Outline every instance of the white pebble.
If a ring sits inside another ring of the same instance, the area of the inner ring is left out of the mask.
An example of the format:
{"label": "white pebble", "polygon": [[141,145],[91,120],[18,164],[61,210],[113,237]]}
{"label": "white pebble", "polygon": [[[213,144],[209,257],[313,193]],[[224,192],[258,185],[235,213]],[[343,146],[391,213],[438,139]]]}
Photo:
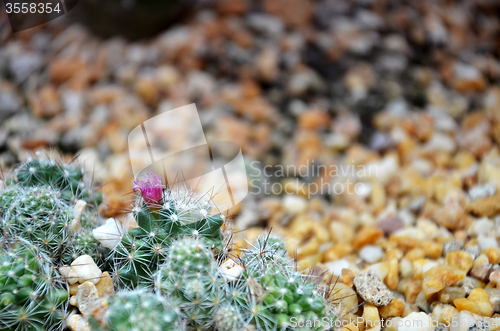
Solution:
{"label": "white pebble", "polygon": [[483,250],[491,248],[499,248],[499,245],[497,239],[493,237],[487,236],[483,234],[482,234],[478,236],[478,242],[482,250]]}
{"label": "white pebble", "polygon": [[363,260],[370,263],[374,263],[377,262],[383,258],[384,254],[384,252],[382,248],[378,246],[370,245],[366,245],[368,246],[365,246],[360,250],[359,255]]}
{"label": "white pebble", "polygon": [[288,213],[292,215],[295,215],[305,211],[307,207],[307,200],[299,196],[293,195],[286,195],[283,199],[282,203],[284,210]]}
{"label": "white pebble", "polygon": [[93,230],[93,234],[94,238],[100,242],[103,246],[108,248],[113,249],[121,242],[122,238],[126,231],[121,223],[116,220],[112,218],[108,218],[105,224]]}
{"label": "white pebble", "polygon": [[346,269],[349,268],[350,264],[350,262],[345,259],[341,259],[339,260],[327,263],[325,265],[332,273],[333,275],[337,276],[341,276],[342,274],[342,269]]}

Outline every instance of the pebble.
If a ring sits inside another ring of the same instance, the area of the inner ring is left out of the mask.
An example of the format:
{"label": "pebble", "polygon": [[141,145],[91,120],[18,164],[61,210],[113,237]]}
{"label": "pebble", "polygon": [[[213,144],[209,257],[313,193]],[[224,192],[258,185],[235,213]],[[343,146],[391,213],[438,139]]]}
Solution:
{"label": "pebble", "polygon": [[123,236],[126,232],[122,224],[113,218],[108,218],[105,223],[105,224],[93,230],[93,234],[94,238],[100,242],[103,246],[108,248],[113,249],[120,243]]}
{"label": "pebble", "polygon": [[468,193],[469,197],[472,201],[489,197],[495,194],[497,190],[496,186],[492,184],[486,183],[488,184],[477,185],[471,188]]}
{"label": "pebble", "polygon": [[473,268],[470,273],[472,277],[473,277],[483,282],[487,282],[491,273],[493,270],[493,265],[490,263],[483,265]]}
{"label": "pebble", "polygon": [[464,241],[460,240],[452,240],[454,241],[449,241],[444,243],[443,248],[443,255],[445,256],[449,253],[454,251],[458,251],[463,250],[464,246]]}
{"label": "pebble", "polygon": [[71,266],[64,266],[58,269],[59,271],[69,284],[72,285],[78,282],[81,283],[88,281],[94,284],[98,283],[102,274],[101,270],[98,267],[93,260],[89,255],[82,255],[77,258],[72,262]]}
{"label": "pebble", "polygon": [[400,217],[396,216],[386,218],[378,223],[378,227],[382,229],[385,235],[389,235],[400,229],[404,227],[404,224]]}
{"label": "pebble", "polygon": [[490,329],[488,325],[483,321],[478,321],[471,326],[470,326],[468,330],[471,331],[490,331]]}
{"label": "pebble", "polygon": [[76,299],[79,311],[81,312],[84,317],[90,317],[99,297],[98,292],[94,284],[88,281],[78,286],[77,294],[76,295]]}
{"label": "pebble", "polygon": [[481,247],[478,245],[471,245],[465,249],[465,252],[469,253],[473,258],[475,260],[481,253]]}
{"label": "pebble", "polygon": [[483,234],[482,234],[478,236],[478,241],[479,245],[482,250],[486,250],[490,248],[499,248],[499,245],[497,240],[496,239],[496,238]]}
{"label": "pebble", "polygon": [[421,312],[413,312],[407,316],[400,321],[398,325],[402,325],[398,329],[398,331],[433,331],[434,329],[432,322],[431,317],[425,313]]}
{"label": "pebble", "polygon": [[91,329],[88,320],[81,315],[79,314],[72,314],[65,320],[66,324],[67,327],[72,331],[90,331]]}
{"label": "pebble", "polygon": [[357,275],[354,280],[354,284],[356,288],[358,294],[366,301],[376,306],[384,306],[389,304],[393,298],[393,294],[381,280],[377,277],[373,271],[366,272],[362,272]]}
{"label": "pebble", "polygon": [[21,102],[18,96],[14,92],[7,89],[0,89],[0,119],[5,119],[10,116],[14,114],[19,110],[21,106]]}
{"label": "pebble", "polygon": [[378,246],[370,245],[366,245],[368,246],[365,246],[360,250],[359,255],[363,260],[369,263],[374,263],[379,261],[383,258],[384,254],[384,252],[382,248]]}

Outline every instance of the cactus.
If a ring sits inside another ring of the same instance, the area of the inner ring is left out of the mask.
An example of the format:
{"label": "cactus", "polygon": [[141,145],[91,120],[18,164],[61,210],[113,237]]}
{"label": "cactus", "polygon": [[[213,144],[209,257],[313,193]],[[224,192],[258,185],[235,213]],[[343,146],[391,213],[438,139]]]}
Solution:
{"label": "cactus", "polygon": [[[52,160],[29,159],[26,163],[21,164],[14,172],[15,176],[7,180],[8,185],[0,192],[0,220],[4,231],[11,240],[22,238],[36,245],[58,265],[62,261],[68,263],[69,259],[80,252],[86,253],[95,257],[102,253],[102,249],[98,245],[95,253],[89,254],[90,249],[85,247],[90,243],[88,236],[82,235],[95,227],[97,222],[95,214],[96,204],[88,206],[86,200],[93,203],[98,203],[101,199],[100,195],[92,191],[87,184],[83,171],[75,166],[59,163]],[[96,241],[92,241],[94,245],[99,243]]]}
{"label": "cactus", "polygon": [[18,183],[23,186],[50,186],[56,190],[60,191],[61,197],[68,202],[74,202],[77,200],[83,200],[90,204],[97,206],[102,202],[102,195],[98,192],[93,190],[87,182],[82,169],[71,164],[67,164],[53,160],[47,160],[35,158],[29,158],[27,162],[21,165],[16,171],[16,175]]}
{"label": "cactus", "polygon": [[[259,330],[267,331],[282,330],[292,330],[290,323],[292,319],[301,320],[320,320],[330,314],[330,306],[325,298],[326,290],[318,286],[312,280],[312,276],[303,274],[298,271],[286,251],[284,243],[276,237],[263,236],[249,249],[245,250],[242,255],[241,260],[245,268],[239,280],[230,289],[232,303],[238,311],[247,312],[242,316],[248,323],[253,325]],[[303,330],[322,330],[317,326],[316,328],[306,328]]]}
{"label": "cactus", "polygon": [[[226,300],[225,283],[219,276],[218,267],[212,252],[200,238],[186,237],[172,243],[169,249],[167,262],[162,267],[155,277],[156,291],[160,294],[166,296],[173,305],[180,307],[180,314],[188,323],[189,328],[195,330],[211,330],[215,322],[214,317]],[[224,326],[231,323],[223,320]]]}
{"label": "cactus", "polygon": [[60,330],[65,312],[65,302],[68,298],[68,292],[63,289],[59,280],[59,276],[47,257],[34,246],[29,243],[15,243],[11,250],[0,249],[0,329],[8,331],[49,330]]}
{"label": "cactus", "polygon": [[139,227],[129,231],[123,238],[121,242],[114,250],[113,254],[114,258],[115,270],[119,284],[126,287],[146,286],[151,285],[151,277],[165,261],[167,248],[174,239],[189,235],[201,238],[211,248],[218,252],[222,252],[222,234],[221,227],[224,222],[224,215],[210,215],[212,207],[209,201],[205,201],[194,193],[179,188],[163,190],[161,182],[155,174],[151,173],[147,179],[142,181],[134,181],[137,185],[133,188],[141,190],[141,197],[132,209],[132,213]]}
{"label": "cactus", "polygon": [[55,257],[62,252],[64,245],[68,238],[68,226],[73,217],[73,210],[64,200],[60,199],[60,195],[58,191],[46,186],[24,188],[17,185],[13,187],[8,187],[0,197],[1,205],[1,210],[3,214],[3,223],[4,227],[12,237],[18,236],[40,246],[43,251],[51,257]]}
{"label": "cactus", "polygon": [[177,319],[177,315],[175,311],[169,307],[163,298],[150,293],[143,289],[139,289],[132,291],[123,291],[108,299],[108,303],[103,318],[96,316],[90,319],[91,329],[95,331],[102,331],[106,330],[113,331],[131,330],[136,331],[172,331],[176,330],[174,327]]}
{"label": "cactus", "polygon": [[101,269],[104,268],[106,261],[106,257],[107,251],[94,237],[91,230],[86,228],[82,228],[72,236],[65,248],[62,255],[62,262],[65,264],[70,264],[73,260],[82,255],[87,255],[91,256],[94,261]]}

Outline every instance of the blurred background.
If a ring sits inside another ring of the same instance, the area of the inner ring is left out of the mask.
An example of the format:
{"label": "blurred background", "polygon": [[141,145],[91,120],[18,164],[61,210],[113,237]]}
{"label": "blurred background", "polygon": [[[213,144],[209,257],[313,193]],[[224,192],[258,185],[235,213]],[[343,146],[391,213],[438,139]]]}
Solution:
{"label": "blurred background", "polygon": [[[423,176],[437,169],[459,168],[462,162],[477,163],[492,147],[499,132],[496,120],[500,103],[500,35],[500,2],[490,0],[449,1],[295,0],[161,0],[81,0],[68,14],[40,26],[13,34],[4,9],[0,9],[0,166],[5,172],[21,159],[40,150],[57,151],[69,160],[76,156],[95,170],[95,177],[103,186],[107,202],[102,212],[108,216],[127,208],[133,180],[127,148],[127,136],[133,128],[155,115],[180,106],[196,102],[208,140],[229,140],[239,144],[248,162],[259,161],[261,165],[301,165],[314,160],[317,165],[375,163],[379,168],[378,180],[367,182],[364,194],[346,196],[324,193],[312,198],[296,184],[320,180],[329,175],[277,179],[296,193],[291,198],[278,195],[251,194],[232,212],[239,213],[236,225],[239,229],[270,225],[292,229],[291,216],[304,213],[303,225],[318,219],[350,218],[354,215],[368,215],[372,221],[403,193],[399,179],[408,174],[408,166]],[[307,241],[310,227],[304,226],[299,240]],[[418,196],[419,190],[413,187],[405,203]],[[249,166],[249,176],[259,181],[259,173]],[[465,153],[457,160],[457,150]],[[477,129],[484,119],[489,123]]]}

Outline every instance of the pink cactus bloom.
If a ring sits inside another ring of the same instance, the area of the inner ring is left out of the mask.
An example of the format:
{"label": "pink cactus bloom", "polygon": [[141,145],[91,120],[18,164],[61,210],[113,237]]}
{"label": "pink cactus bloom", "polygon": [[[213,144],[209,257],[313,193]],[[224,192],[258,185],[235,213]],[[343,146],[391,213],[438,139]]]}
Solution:
{"label": "pink cactus bloom", "polygon": [[162,198],[163,187],[166,187],[162,183],[160,177],[159,177],[151,171],[147,174],[142,176],[141,180],[137,179],[134,182],[133,191],[136,191],[136,189],[139,189],[146,203],[151,204],[158,204]]}

